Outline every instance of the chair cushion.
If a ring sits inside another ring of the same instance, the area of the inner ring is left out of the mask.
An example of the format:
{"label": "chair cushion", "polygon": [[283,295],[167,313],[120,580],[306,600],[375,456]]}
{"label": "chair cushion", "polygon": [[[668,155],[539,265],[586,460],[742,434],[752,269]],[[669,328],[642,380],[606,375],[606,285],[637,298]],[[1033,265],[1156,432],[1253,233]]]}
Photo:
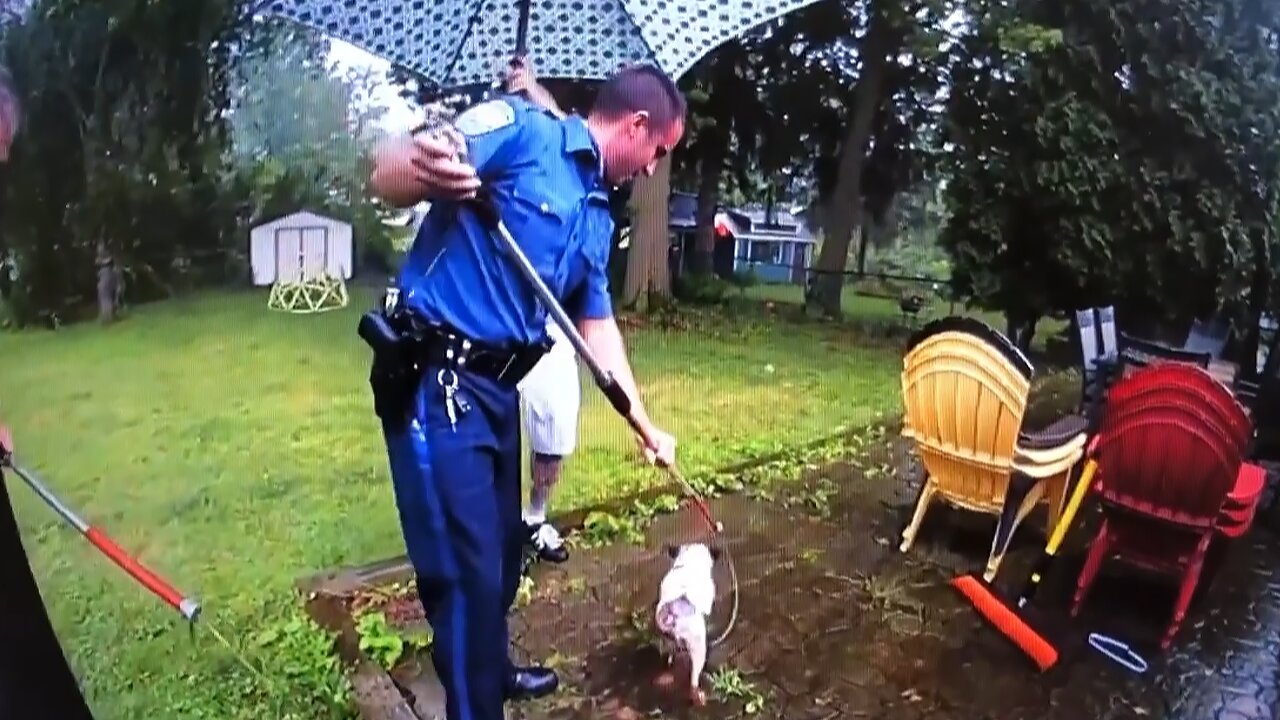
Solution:
{"label": "chair cushion", "polygon": [[1020,433],[1018,443],[1021,448],[1032,450],[1040,450],[1058,447],[1072,440],[1087,430],[1087,421],[1083,416],[1075,415],[1068,415],[1059,419],[1047,427],[1037,431]]}

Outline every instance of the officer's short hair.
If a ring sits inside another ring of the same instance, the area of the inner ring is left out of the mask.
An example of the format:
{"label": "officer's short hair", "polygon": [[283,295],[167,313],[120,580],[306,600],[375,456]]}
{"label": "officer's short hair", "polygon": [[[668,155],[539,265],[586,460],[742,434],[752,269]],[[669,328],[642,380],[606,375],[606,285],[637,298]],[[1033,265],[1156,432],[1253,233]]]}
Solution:
{"label": "officer's short hair", "polygon": [[673,122],[683,119],[686,113],[686,101],[674,81],[658,68],[647,64],[635,64],[623,68],[605,81],[599,89],[591,112],[611,119],[639,111],[646,111],[657,127],[669,127]]}
{"label": "officer's short hair", "polygon": [[5,66],[0,66],[0,118],[8,132],[12,135],[16,134],[20,125],[21,115],[21,105],[12,75]]}

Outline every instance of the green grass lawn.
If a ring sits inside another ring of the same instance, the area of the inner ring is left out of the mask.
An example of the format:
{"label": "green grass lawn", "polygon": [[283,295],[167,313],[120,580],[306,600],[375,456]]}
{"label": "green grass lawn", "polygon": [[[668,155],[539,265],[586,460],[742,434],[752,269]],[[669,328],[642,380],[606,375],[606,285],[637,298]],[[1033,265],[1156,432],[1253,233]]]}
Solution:
{"label": "green grass lawn", "polygon": [[[356,291],[351,308],[318,316],[281,315],[266,310],[264,293],[213,294],[142,307],[116,327],[79,326],[59,331],[0,335],[0,415],[14,427],[20,460],[40,473],[63,498],[159,572],[203,601],[209,621],[244,644],[288,615],[294,579],[335,564],[357,564],[403,553],[382,445],[366,385],[368,352],[353,329],[372,296]],[[643,327],[624,330],[651,416],[680,439],[680,462],[687,473],[714,468],[747,456],[820,437],[899,409],[897,349],[883,341],[876,346],[832,325],[797,325],[746,314],[730,321],[701,314],[688,331]],[[269,675],[290,682],[291,688],[265,700],[228,654],[199,633],[192,643],[177,618],[93,550],[20,486],[13,485],[16,507],[57,628],[101,720],[318,717],[295,657],[273,645],[248,651]],[[625,425],[587,384],[579,449],[552,505],[561,508],[602,500],[662,480],[660,473],[641,464]]]}
{"label": "green grass lawn", "polygon": [[[841,295],[841,306],[846,320],[854,322],[897,323],[904,321],[897,299],[857,294],[852,286],[846,286]],[[935,297],[919,316],[918,322],[925,322],[943,317],[951,313],[979,318],[1002,332],[1006,329],[1002,313],[982,310],[970,310],[959,304],[953,305]],[[793,284],[759,284],[746,288],[743,294],[748,298],[792,305],[802,305],[804,300],[803,287]],[[1038,349],[1043,347],[1046,338],[1062,331],[1068,325],[1065,321],[1047,317],[1039,323],[1032,345]]]}
{"label": "green grass lawn", "polygon": [[[852,286],[846,286],[841,292],[841,308],[847,320],[880,321],[901,320],[903,316],[895,299],[857,294]],[[804,299],[803,289],[800,285],[792,284],[760,283],[746,288],[744,294],[750,298],[798,305],[803,303]],[[924,316],[945,315],[950,310],[946,302],[935,300],[933,306],[920,315]],[[990,318],[986,318],[989,322],[994,318],[998,320],[999,315],[993,314]]]}

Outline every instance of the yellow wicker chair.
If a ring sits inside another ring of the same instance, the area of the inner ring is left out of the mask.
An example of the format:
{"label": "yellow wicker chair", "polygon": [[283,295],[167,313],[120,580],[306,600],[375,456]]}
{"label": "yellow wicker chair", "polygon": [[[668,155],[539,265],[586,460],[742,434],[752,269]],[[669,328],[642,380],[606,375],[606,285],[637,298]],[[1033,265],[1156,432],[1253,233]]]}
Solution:
{"label": "yellow wicker chair", "polygon": [[913,440],[926,475],[911,521],[903,533],[900,551],[910,551],[930,504],[937,498],[955,507],[1000,517],[983,577],[989,582],[995,577],[1016,528],[1039,503],[1047,503],[1049,529],[1055,524],[1063,508],[1072,471],[1084,453],[1087,426],[1083,417],[1067,416],[1037,434],[1021,431],[1034,370],[1029,361],[1008,339],[986,324],[970,318],[947,317],[924,326],[909,342],[901,377],[905,411],[903,435]]}

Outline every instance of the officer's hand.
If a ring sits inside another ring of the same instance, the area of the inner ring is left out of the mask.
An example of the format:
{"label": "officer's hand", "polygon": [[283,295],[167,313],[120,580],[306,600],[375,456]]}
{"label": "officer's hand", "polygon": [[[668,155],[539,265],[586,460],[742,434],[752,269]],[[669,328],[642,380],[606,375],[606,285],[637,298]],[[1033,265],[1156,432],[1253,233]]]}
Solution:
{"label": "officer's hand", "polygon": [[526,58],[518,57],[513,59],[508,66],[504,81],[506,91],[513,94],[523,91],[531,91],[536,84],[535,76],[531,62]]}
{"label": "officer's hand", "polygon": [[647,461],[652,464],[670,467],[675,465],[676,440],[673,436],[661,430],[650,424],[645,430],[652,445],[648,445],[643,437],[637,436],[637,441],[640,445]]}
{"label": "officer's hand", "polygon": [[457,200],[474,197],[480,186],[480,181],[473,167],[459,160],[458,148],[466,148],[465,140],[456,130],[448,129],[444,131],[449,137],[415,136],[412,160],[416,179],[427,189],[427,199],[436,200],[448,199]]}

